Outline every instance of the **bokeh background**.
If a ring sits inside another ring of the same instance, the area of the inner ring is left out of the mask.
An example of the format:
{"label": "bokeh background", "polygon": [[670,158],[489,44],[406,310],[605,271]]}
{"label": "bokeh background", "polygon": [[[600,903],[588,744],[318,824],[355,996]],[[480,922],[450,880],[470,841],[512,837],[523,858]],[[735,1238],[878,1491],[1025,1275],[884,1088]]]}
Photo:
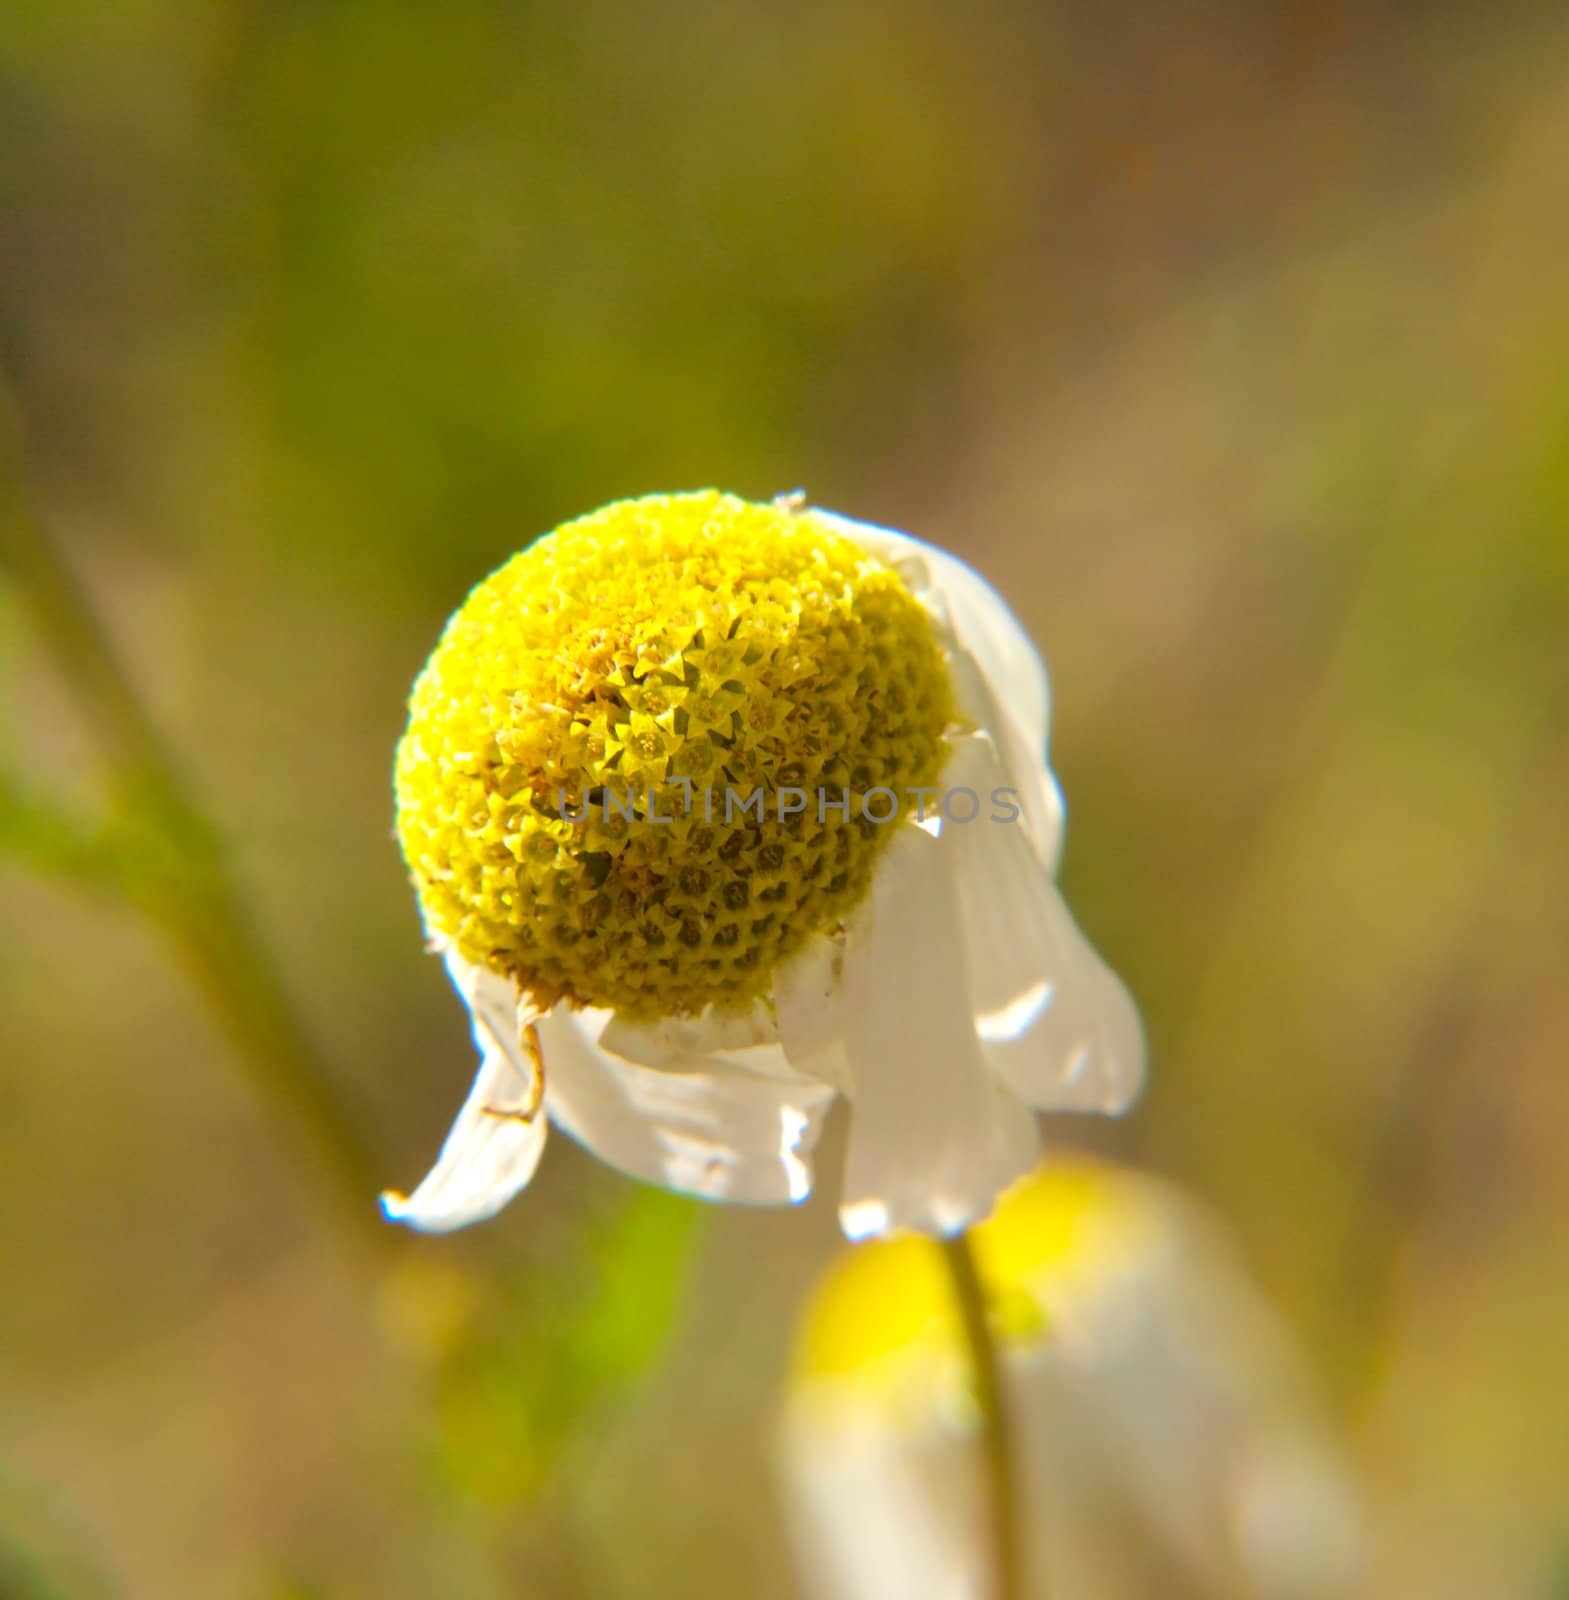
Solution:
{"label": "bokeh background", "polygon": [[[835,1249],[836,1126],[803,1211],[722,1213],[634,1188],[558,1138],[527,1200],[472,1237],[395,1240],[375,1222],[374,1189],[421,1173],[472,1071],[466,1023],[421,938],[390,832],[389,762],[410,680],[466,587],[553,523],[625,493],[716,484],[757,498],[802,485],[816,502],[950,545],[1004,589],[1048,655],[1057,704],[1052,748],[1071,811],[1064,880],[1083,925],[1141,999],[1154,1052],[1150,1093],[1123,1124],[1054,1119],[1047,1132],[1171,1177],[1218,1207],[1311,1361],[1361,1484],[1375,1545],[1368,1594],[1436,1600],[1569,1594],[1569,1075],[1569,829],[1569,28],[1559,7],[1308,4],[953,8],[917,0],[629,7],[597,0],[451,0],[439,8],[353,0],[10,0],[0,11],[0,362],[6,387],[0,597],[0,1594],[33,1597],[763,1597],[795,1594],[775,1491],[773,1417],[797,1307]],[[317,1073],[352,1109],[335,1123],[310,1098]]]}

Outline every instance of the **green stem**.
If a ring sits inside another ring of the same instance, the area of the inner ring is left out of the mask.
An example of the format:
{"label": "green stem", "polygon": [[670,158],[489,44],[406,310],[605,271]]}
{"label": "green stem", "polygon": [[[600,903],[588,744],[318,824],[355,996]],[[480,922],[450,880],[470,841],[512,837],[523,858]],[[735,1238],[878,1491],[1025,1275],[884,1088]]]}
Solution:
{"label": "green stem", "polygon": [[36,518],[21,483],[19,429],[5,393],[0,390],[0,550],[55,661],[74,691],[113,769],[122,818],[114,834],[127,836],[122,879],[115,885],[162,929],[186,968],[222,1020],[257,1091],[288,1120],[312,1148],[359,1236],[379,1244],[387,1240],[374,1208],[377,1166],[358,1120],[342,1096],[299,1013],[244,899],[222,838],[199,804],[123,667],[84,592]]}
{"label": "green stem", "polygon": [[960,1314],[970,1364],[973,1388],[981,1420],[981,1441],[985,1461],[991,1553],[991,1600],[1024,1600],[1024,1576],[1014,1443],[1003,1390],[1001,1363],[988,1312],[988,1300],[967,1234],[942,1239],[943,1253]]}

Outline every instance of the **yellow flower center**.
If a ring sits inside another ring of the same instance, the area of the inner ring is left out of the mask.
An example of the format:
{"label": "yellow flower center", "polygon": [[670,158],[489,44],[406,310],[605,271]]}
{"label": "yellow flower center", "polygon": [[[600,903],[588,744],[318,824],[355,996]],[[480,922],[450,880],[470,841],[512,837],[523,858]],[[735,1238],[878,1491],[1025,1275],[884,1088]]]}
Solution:
{"label": "yellow flower center", "polygon": [[429,930],[468,959],[509,976],[542,1007],[562,999],[648,1018],[741,1004],[767,992],[776,966],[814,933],[832,930],[863,896],[890,828],[887,790],[906,814],[908,792],[935,783],[953,710],[948,672],[927,615],[896,574],[813,514],[708,492],[621,501],[547,534],[478,586],[455,615],[417,682],[396,760],[397,830]]}

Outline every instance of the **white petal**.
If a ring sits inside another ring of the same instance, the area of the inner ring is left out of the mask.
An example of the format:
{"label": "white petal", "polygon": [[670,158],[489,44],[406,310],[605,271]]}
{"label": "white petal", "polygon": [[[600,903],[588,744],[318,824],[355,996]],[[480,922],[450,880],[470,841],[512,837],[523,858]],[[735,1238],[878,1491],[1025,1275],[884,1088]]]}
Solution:
{"label": "white petal", "polygon": [[810,1076],[793,1068],[780,1044],[776,1024],[766,1005],[760,1003],[741,1013],[716,1013],[710,1009],[697,1018],[676,1018],[647,1023],[630,1021],[617,1013],[585,1009],[581,1014],[589,1038],[596,1038],[600,1048],[636,1065],[673,1073],[733,1073],[768,1078],[794,1084]]}
{"label": "white petal", "polygon": [[823,1085],[748,1075],[714,1059],[697,1058],[693,1070],[667,1071],[633,1064],[603,1049],[594,1034],[604,1014],[573,1013],[560,1006],[539,1024],[546,1069],[546,1096],[551,1118],[602,1160],[637,1179],[705,1198],[756,1204],[786,1204],[804,1199],[811,1187],[810,1156],[834,1093]]}
{"label": "white petal", "polygon": [[844,1051],[842,991],[844,940],[816,935],[776,975],[773,995],[779,1042],[791,1067],[802,1074],[845,1091],[849,1085],[849,1073]]}
{"label": "white petal", "polygon": [[[944,823],[963,921],[972,1007],[988,1065],[1017,1096],[1040,1109],[1121,1112],[1137,1097],[1144,1077],[1145,1046],[1137,1010],[1123,985],[1087,943],[1020,824],[991,822],[984,810],[978,820],[964,825]],[[946,772],[949,786],[985,789],[1002,769],[997,751],[984,734],[957,738]]]}
{"label": "white petal", "polygon": [[696,1017],[668,1018],[646,1023],[634,1022],[612,1012],[598,1037],[602,1047],[634,1062],[662,1068],[676,1067],[692,1058],[740,1051],[777,1043],[777,1032],[765,1006],[758,1004],[745,1009],[716,1011],[712,1006]]}
{"label": "white petal", "polygon": [[1361,1517],[1345,1471],[1328,1444],[1303,1427],[1295,1437],[1283,1431],[1279,1438],[1265,1438],[1240,1465],[1233,1491],[1236,1548],[1260,1595],[1333,1597],[1355,1593],[1365,1558]]}
{"label": "white petal", "polygon": [[[1033,747],[999,706],[989,684],[971,655],[960,650],[950,657],[950,668],[959,705],[970,714],[981,730],[991,735],[1002,769],[988,776],[986,786],[976,789],[985,815],[994,811],[993,792],[999,788],[1012,791],[1011,802],[1022,809],[1025,826],[1047,871],[1055,875],[1060,860],[1064,831],[1064,806],[1060,790],[1046,762],[1043,748]],[[941,775],[948,790],[961,785],[949,766]]]}
{"label": "white petal", "polygon": [[432,1170],[410,1197],[388,1191],[380,1199],[387,1218],[426,1232],[446,1232],[494,1216],[534,1175],[546,1139],[547,1121],[538,1097],[537,1069],[523,1051],[523,1025],[530,1017],[521,1015],[516,992],[508,982],[448,951],[445,959],[451,979],[471,1011],[473,1036],[483,1058],[474,1083]]}
{"label": "white petal", "polygon": [[898,828],[875,877],[870,900],[846,936],[843,989],[845,1041],[854,1110],[841,1222],[852,1239],[893,1227],[952,1234],[987,1213],[1002,1189],[1032,1166],[1039,1146],[1033,1115],[996,1085],[986,1066],[972,1021],[956,882],[947,860],[949,827],[938,838],[914,825]]}
{"label": "white petal", "polygon": [[934,1450],[928,1441],[904,1435],[888,1420],[857,1408],[853,1391],[834,1409],[832,1388],[795,1399],[787,1412],[783,1432],[784,1508],[792,1545],[807,1592],[818,1600],[865,1600],[872,1596],[912,1600],[974,1600],[979,1493],[969,1441],[943,1437]]}
{"label": "white petal", "polygon": [[1045,666],[1026,630],[999,594],[979,573],[951,553],[898,531],[857,521],[813,508],[812,514],[896,569],[922,564],[934,591],[941,596],[960,644],[975,657],[997,697],[1031,745],[1043,753],[1048,730],[1049,697]]}

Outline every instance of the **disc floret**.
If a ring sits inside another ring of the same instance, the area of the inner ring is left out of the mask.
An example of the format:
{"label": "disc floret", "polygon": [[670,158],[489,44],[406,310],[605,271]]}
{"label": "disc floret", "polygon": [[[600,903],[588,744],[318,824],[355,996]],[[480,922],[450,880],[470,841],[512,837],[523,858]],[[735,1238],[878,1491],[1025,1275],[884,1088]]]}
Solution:
{"label": "disc floret", "polygon": [[397,828],[430,933],[469,960],[510,976],[542,1009],[561,999],[653,1018],[742,1004],[767,993],[774,969],[812,934],[832,930],[862,899],[889,831],[861,815],[860,797],[879,785],[900,795],[937,779],[954,710],[946,664],[927,614],[896,573],[810,512],[707,492],[621,501],[544,536],[479,585],[454,617],[412,692],[410,721],[396,758]]}

